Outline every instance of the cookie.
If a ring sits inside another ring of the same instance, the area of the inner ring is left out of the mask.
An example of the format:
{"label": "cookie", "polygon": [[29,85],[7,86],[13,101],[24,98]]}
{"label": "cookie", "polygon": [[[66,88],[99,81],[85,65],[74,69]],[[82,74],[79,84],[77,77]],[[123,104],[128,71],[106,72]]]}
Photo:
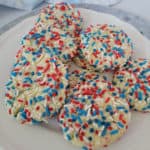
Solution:
{"label": "cookie", "polygon": [[49,57],[49,55],[43,52],[39,53],[29,53],[24,51],[24,54],[20,58],[14,65],[10,75],[10,79],[6,85],[5,101],[10,115],[15,117],[19,122],[24,123],[29,123],[33,124],[42,122],[46,122],[50,118],[55,118],[59,112],[62,106],[64,105],[66,97],[66,89],[68,85],[68,70],[66,66],[56,57]]}
{"label": "cookie", "polygon": [[51,4],[42,9],[40,13],[39,14],[38,18],[36,19],[35,26],[38,27],[39,30],[41,30],[48,27],[55,27],[61,29],[74,37],[78,37],[80,32],[82,29],[83,24],[83,20],[81,16],[79,11],[75,8],[73,7],[68,3],[63,2],[61,3]]}
{"label": "cookie", "polygon": [[131,109],[138,111],[146,112],[150,112],[150,61],[146,59],[132,59],[134,60],[130,60],[122,69],[115,72],[114,74],[113,81],[114,85],[120,89],[120,91],[122,91],[127,98],[130,105]]}
{"label": "cookie", "polygon": [[85,150],[90,150],[101,147],[105,147],[114,142],[118,139],[123,136],[127,129],[130,120],[130,116],[129,107],[127,102],[125,98],[121,98],[117,88],[114,88],[111,84],[101,80],[94,80],[90,82],[85,82],[81,84],[75,85],[73,94],[69,97],[71,101],[67,104],[65,104],[60,113],[58,119],[64,135],[65,139],[69,141],[73,144],[81,147]]}
{"label": "cookie", "polygon": [[113,25],[109,25],[105,24],[106,25],[101,25],[89,26],[86,30],[81,33],[81,42],[80,47],[82,56],[84,56],[87,62],[91,65],[97,70],[103,71],[106,70],[113,70],[117,68],[121,67],[128,61],[132,54],[133,46],[131,39],[128,36],[123,30],[118,27]]}
{"label": "cookie", "polygon": [[78,36],[82,28],[83,24],[83,18],[81,16],[79,11],[71,5],[68,3],[63,2],[61,3],[51,4],[44,8],[41,12],[38,19],[37,20],[37,24],[49,24],[51,26],[55,26],[62,29],[66,31],[70,34],[76,37],[77,36]]}
{"label": "cookie", "polygon": [[69,61],[76,55],[77,51],[77,46],[75,42],[75,39],[73,38],[68,34],[64,31],[60,29],[53,27],[49,27],[44,29],[40,31],[35,27],[28,35],[23,38],[21,42],[22,44],[23,45],[27,47],[33,48],[35,52],[40,48],[45,49],[45,53],[46,52],[54,56],[56,56],[58,57],[65,63]]}
{"label": "cookie", "polygon": [[21,41],[21,45],[36,49],[40,47],[45,48],[46,51],[58,57],[65,63],[69,61],[76,55],[77,51],[77,45],[79,42],[79,34],[82,29],[82,25],[83,21],[80,15],[80,12],[78,11],[69,4],[67,3],[58,3],[54,4],[51,4],[46,7],[42,9],[41,13],[40,13],[36,22],[33,27],[28,34],[23,37]]}

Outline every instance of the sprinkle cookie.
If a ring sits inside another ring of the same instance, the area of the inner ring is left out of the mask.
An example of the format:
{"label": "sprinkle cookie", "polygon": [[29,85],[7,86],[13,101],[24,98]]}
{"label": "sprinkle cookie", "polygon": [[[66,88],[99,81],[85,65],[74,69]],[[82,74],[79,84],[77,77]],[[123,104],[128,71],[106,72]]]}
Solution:
{"label": "sprinkle cookie", "polygon": [[106,70],[113,70],[116,68],[123,66],[128,60],[131,57],[132,53],[133,45],[130,38],[127,35],[123,30],[118,27],[111,25],[100,25],[92,26],[91,24],[91,26],[81,33],[81,46],[80,44],[81,52],[82,54],[89,63],[91,65],[97,70],[103,71]]}
{"label": "sprinkle cookie", "polygon": [[130,116],[129,107],[127,101],[119,96],[119,91],[117,94],[117,89],[115,88],[109,83],[103,82],[105,81],[96,80],[92,82],[86,82],[79,84],[74,88],[74,92],[72,96],[70,96],[70,103],[64,105],[59,115],[59,123],[62,129],[65,139],[76,145],[80,146],[84,150],[92,150],[99,147],[105,147],[112,143],[121,137],[125,132],[128,127],[128,124],[130,120]]}
{"label": "sprinkle cookie", "polygon": [[11,73],[10,78],[6,86],[6,95],[5,93],[6,100],[6,104],[8,107],[9,114],[15,117],[22,123],[30,123],[32,124],[40,122],[47,122],[47,119],[50,118],[56,117],[60,109],[65,102],[66,94],[66,89],[68,85],[68,73],[67,68],[58,58],[54,57],[49,58],[49,55],[44,53],[32,55],[29,53],[20,58],[20,60],[15,64]]}
{"label": "sprinkle cookie", "polygon": [[68,32],[70,34],[74,37],[78,37],[83,25],[83,20],[80,15],[80,12],[74,8],[69,4],[64,2],[61,3],[51,4],[43,9],[40,14],[37,20],[36,25],[40,24],[45,26],[47,23],[50,26],[54,26]]}
{"label": "sprinkle cookie", "polygon": [[58,3],[56,4],[52,4],[42,10],[34,26],[26,36],[24,36],[21,42],[22,45],[25,46],[36,49],[40,47],[45,48],[45,51],[49,52],[55,56],[57,56],[65,63],[70,60],[76,55],[77,51],[77,46],[80,31],[82,30],[82,22],[83,22],[79,12],[70,5],[71,4],[65,3]]}
{"label": "sprinkle cookie", "polygon": [[76,55],[77,51],[76,52],[77,47],[75,43],[75,39],[73,38],[68,34],[64,31],[60,29],[56,28],[53,27],[53,28],[48,27],[47,29],[44,29],[39,32],[38,29],[39,28],[36,28],[25,37],[23,38],[21,44],[27,47],[33,48],[35,52],[40,48],[38,47],[45,49],[45,53],[46,52],[52,55],[57,56],[64,62],[67,63],[65,62],[69,61]]}
{"label": "sprinkle cookie", "polygon": [[145,59],[137,59],[133,60],[130,60],[124,68],[115,72],[113,81],[114,85],[120,89],[125,95],[127,98],[131,108],[134,110],[139,111],[146,112],[150,112],[150,61]]}

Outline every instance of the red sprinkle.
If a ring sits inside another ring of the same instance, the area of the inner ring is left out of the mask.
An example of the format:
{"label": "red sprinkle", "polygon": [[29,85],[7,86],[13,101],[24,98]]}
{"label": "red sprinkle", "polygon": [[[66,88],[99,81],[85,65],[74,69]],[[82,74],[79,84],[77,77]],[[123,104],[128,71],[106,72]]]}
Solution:
{"label": "red sprinkle", "polygon": [[37,106],[36,108],[37,112],[40,108],[40,106]]}
{"label": "red sprinkle", "polygon": [[47,65],[45,69],[44,68],[43,73],[47,72],[50,68],[50,64],[48,62]]}
{"label": "red sprinkle", "polygon": [[22,86],[25,87],[31,87],[31,84],[24,83]]}
{"label": "red sprinkle", "polygon": [[65,6],[61,6],[60,10],[61,8],[61,11],[65,11],[66,10]]}
{"label": "red sprinkle", "polygon": [[8,93],[7,93],[4,95],[10,99],[12,99],[12,96]]}

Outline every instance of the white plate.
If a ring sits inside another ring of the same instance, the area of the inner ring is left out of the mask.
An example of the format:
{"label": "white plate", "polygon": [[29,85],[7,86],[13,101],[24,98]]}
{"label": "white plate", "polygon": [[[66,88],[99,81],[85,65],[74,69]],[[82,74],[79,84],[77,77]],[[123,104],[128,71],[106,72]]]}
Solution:
{"label": "white plate", "polygon": [[[0,149],[7,150],[49,150],[47,149],[56,150],[77,150],[81,149],[73,146],[69,143],[64,140],[59,128],[54,120],[50,122],[51,125],[34,126],[22,125],[19,124],[13,119],[9,116],[7,114],[3,103],[0,104]],[[26,19],[19,24],[4,34],[0,38],[0,94],[1,92],[0,98],[2,103],[4,99],[4,85],[8,78],[9,72],[13,62],[16,53],[19,48],[19,42],[22,36],[30,30],[36,17],[37,16]],[[150,120],[150,114],[143,114],[134,112],[132,116],[132,120],[130,124],[129,129],[125,135],[117,142],[113,144],[104,150],[150,150],[149,138],[150,140],[150,126],[149,128]],[[132,39],[134,43],[135,47],[134,49],[136,57],[141,57],[150,58],[150,50],[149,52],[150,45],[150,41],[143,36],[132,26],[120,20],[113,16],[108,14],[98,13],[90,10],[84,9],[80,9],[82,15],[85,21],[85,26],[92,24],[103,23],[114,24],[122,27],[128,34]]]}

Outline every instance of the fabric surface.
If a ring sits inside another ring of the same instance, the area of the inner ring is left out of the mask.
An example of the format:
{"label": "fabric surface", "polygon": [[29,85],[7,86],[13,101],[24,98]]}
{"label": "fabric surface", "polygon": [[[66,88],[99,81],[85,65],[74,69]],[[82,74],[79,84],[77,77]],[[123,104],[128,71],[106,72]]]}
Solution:
{"label": "fabric surface", "polygon": [[[142,33],[148,38],[150,39],[150,23],[149,21],[138,16],[132,13],[126,12],[118,9],[110,8],[112,7],[107,7],[99,5],[91,4],[76,4],[77,7],[89,9],[99,12],[101,12],[111,14],[128,23],[132,24],[134,26]],[[0,35],[5,32],[9,29],[11,28],[21,21],[30,16],[36,15],[42,7],[43,7],[48,4],[45,2],[37,8],[32,11],[27,13],[28,14],[23,14],[23,15],[18,17],[18,18],[11,21],[7,24],[1,28],[0,29]],[[3,0],[0,0],[1,1]]]}
{"label": "fabric surface", "polygon": [[93,4],[97,4],[101,5],[110,6],[114,5],[120,2],[122,0],[91,0],[93,1],[89,0],[46,0],[46,2],[50,2],[51,3],[56,2],[60,2],[64,1],[62,2],[76,3],[82,3],[87,4],[85,3],[90,4],[92,3]]}
{"label": "fabric surface", "polygon": [[0,0],[0,4],[3,5],[10,7],[22,9],[27,9],[31,10],[32,9],[36,7],[34,6],[36,6],[45,0]]}

